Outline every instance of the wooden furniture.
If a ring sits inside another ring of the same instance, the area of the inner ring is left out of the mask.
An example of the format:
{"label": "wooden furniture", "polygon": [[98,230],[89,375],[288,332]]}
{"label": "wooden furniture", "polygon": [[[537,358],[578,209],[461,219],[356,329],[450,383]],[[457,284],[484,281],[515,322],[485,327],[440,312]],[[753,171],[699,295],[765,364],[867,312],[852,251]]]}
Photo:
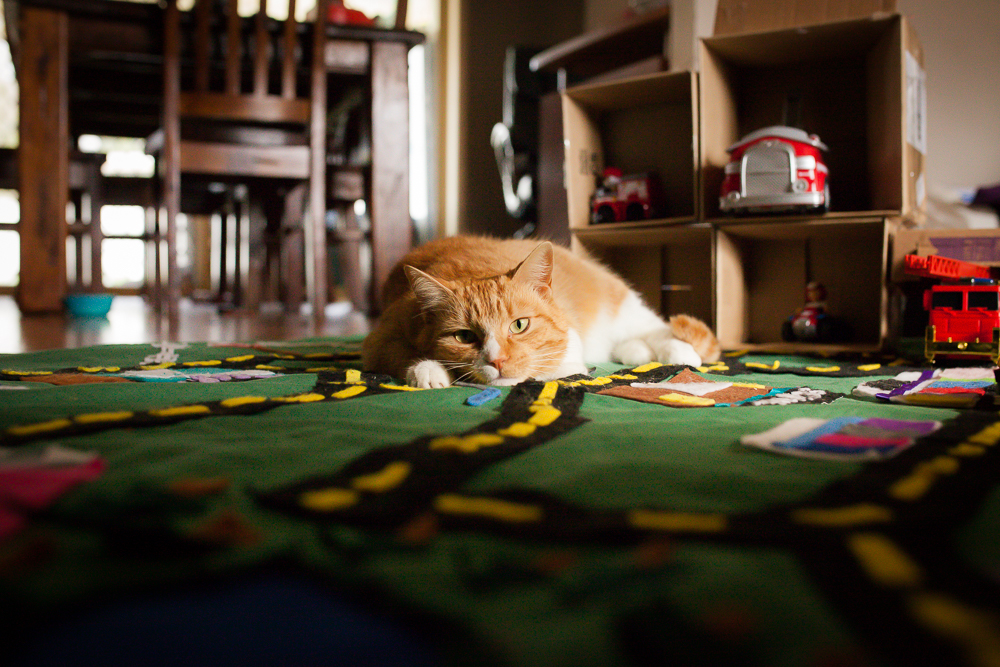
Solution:
{"label": "wooden furniture", "polygon": [[[105,159],[105,155],[73,152],[68,167],[69,202],[72,206],[72,214],[65,233],[73,240],[72,280],[67,287],[75,291],[99,292],[104,290],[102,272],[102,241],[104,237],[101,227],[101,208],[105,201],[105,179],[101,173],[101,166]],[[19,149],[0,148],[0,189],[18,190]],[[0,229],[20,230],[20,222],[0,223]],[[65,270],[63,275],[68,277]]]}
{"label": "wooden furniture", "polygon": [[102,251],[103,231],[101,225],[101,209],[104,203],[104,180],[101,173],[101,167],[105,160],[104,154],[75,153],[70,163],[69,176],[70,197],[72,205],[73,217],[68,226],[68,234],[74,239],[73,286],[74,291],[103,292],[103,258]]}
{"label": "wooden furniture", "polygon": [[[104,0],[5,0],[4,9],[20,87],[21,158],[18,177],[21,194],[21,256],[32,260],[22,262],[18,300],[23,313],[60,311],[65,290],[65,213],[68,194],[69,147],[81,133],[145,138],[161,126],[163,9],[157,5]],[[363,171],[370,229],[364,241],[371,243],[371,280],[360,288],[371,294],[410,246],[412,233],[408,210],[408,121],[407,52],[424,39],[419,32],[327,24],[324,59],[331,86],[327,101],[333,106],[340,77],[364,86],[366,114],[372,139],[370,160],[350,168]],[[332,167],[326,173],[331,181],[338,170]]]}
{"label": "wooden furniture", "polygon": [[[304,233],[312,278],[309,284],[309,300],[317,316],[322,314],[326,301],[325,189],[326,77],[324,62],[326,0],[319,0],[318,24],[322,29],[310,31],[311,44],[303,43],[294,13],[295,1],[290,0],[289,13],[281,28],[280,48],[272,48],[271,21],[266,15],[266,0],[260,0],[253,22],[252,42],[246,50],[252,58],[252,72],[244,72],[244,20],[237,14],[237,0],[228,0],[224,7],[214,0],[199,0],[194,7],[193,30],[185,37],[176,0],[168,0],[164,24],[163,131],[159,160],[165,226],[167,282],[163,301],[169,314],[175,313],[182,292],[177,265],[176,217],[180,210],[181,173],[237,178],[308,180]],[[298,85],[298,58],[309,56],[306,84]],[[192,44],[193,64],[190,71],[182,65],[182,43]],[[272,72],[277,80],[272,93]],[[244,92],[244,82],[249,82],[249,91]]]}

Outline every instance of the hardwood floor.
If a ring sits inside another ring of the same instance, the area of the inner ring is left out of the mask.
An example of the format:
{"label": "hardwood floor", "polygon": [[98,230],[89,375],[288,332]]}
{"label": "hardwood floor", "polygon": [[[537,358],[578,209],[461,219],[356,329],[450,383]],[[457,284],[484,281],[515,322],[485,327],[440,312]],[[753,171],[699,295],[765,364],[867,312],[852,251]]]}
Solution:
{"label": "hardwood floor", "polygon": [[12,296],[0,295],[0,354],[105,344],[149,343],[167,340],[175,342],[232,342],[277,341],[319,336],[353,336],[366,334],[370,328],[370,319],[361,312],[338,314],[329,312],[326,321],[318,324],[309,315],[287,315],[279,310],[248,314],[239,312],[220,314],[214,305],[183,301],[175,335],[170,335],[158,316],[141,297],[116,296],[106,319],[77,319],[63,315],[22,316]]}

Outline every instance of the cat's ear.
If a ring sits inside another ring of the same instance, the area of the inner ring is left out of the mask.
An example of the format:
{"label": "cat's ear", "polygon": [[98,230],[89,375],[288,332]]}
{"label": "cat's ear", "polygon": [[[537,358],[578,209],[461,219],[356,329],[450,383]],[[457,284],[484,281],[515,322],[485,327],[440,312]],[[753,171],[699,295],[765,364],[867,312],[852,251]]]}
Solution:
{"label": "cat's ear", "polygon": [[404,271],[414,294],[422,310],[429,311],[442,307],[450,298],[454,294],[448,287],[432,276],[411,266],[405,265]]}
{"label": "cat's ear", "polygon": [[554,257],[552,244],[547,241],[539,244],[515,270],[511,278],[513,282],[524,282],[536,289],[543,296],[549,296],[551,292],[551,285]]}

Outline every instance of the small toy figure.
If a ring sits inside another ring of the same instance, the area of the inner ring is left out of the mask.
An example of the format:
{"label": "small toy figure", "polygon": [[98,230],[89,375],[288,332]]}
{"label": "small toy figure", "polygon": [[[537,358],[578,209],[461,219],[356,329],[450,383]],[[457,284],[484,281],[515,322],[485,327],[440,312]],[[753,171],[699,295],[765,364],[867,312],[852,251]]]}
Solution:
{"label": "small toy figure", "polygon": [[814,281],[807,284],[805,297],[806,301],[803,307],[797,310],[795,314],[783,322],[781,335],[783,340],[789,341],[831,342],[843,338],[846,332],[846,328],[844,324],[826,313],[826,301],[827,293],[825,287],[820,283]]}
{"label": "small toy figure", "polygon": [[601,182],[597,187],[591,199],[591,222],[595,224],[603,223],[654,219],[663,214],[665,207],[665,199],[659,179],[653,171],[624,176],[619,168],[610,167],[604,170]]}
{"label": "small toy figure", "polygon": [[829,209],[829,190],[827,182],[827,168],[821,155],[828,147],[814,134],[809,134],[800,129],[783,126],[772,126],[750,133],[727,149],[732,158],[725,168],[725,175],[720,194],[720,210],[735,214],[750,213],[800,212],[812,210],[825,211]]}

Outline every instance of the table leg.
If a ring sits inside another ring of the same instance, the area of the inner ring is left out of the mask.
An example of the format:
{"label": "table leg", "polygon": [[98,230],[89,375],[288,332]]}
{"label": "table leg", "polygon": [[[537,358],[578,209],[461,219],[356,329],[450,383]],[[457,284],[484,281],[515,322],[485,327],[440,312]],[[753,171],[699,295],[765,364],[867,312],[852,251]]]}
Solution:
{"label": "table leg", "polygon": [[69,142],[68,119],[68,22],[66,13],[23,6],[20,19],[21,49],[19,73],[20,97],[19,189],[20,203],[20,276],[17,294],[18,305],[23,313],[60,312],[66,289],[66,251]]}
{"label": "table leg", "polygon": [[382,286],[394,266],[412,246],[412,226],[409,211],[409,113],[407,67],[407,46],[401,43],[389,42],[373,42],[372,47],[371,81],[372,95],[372,131],[371,224],[372,263],[371,289],[373,313],[382,310],[381,295]]}

